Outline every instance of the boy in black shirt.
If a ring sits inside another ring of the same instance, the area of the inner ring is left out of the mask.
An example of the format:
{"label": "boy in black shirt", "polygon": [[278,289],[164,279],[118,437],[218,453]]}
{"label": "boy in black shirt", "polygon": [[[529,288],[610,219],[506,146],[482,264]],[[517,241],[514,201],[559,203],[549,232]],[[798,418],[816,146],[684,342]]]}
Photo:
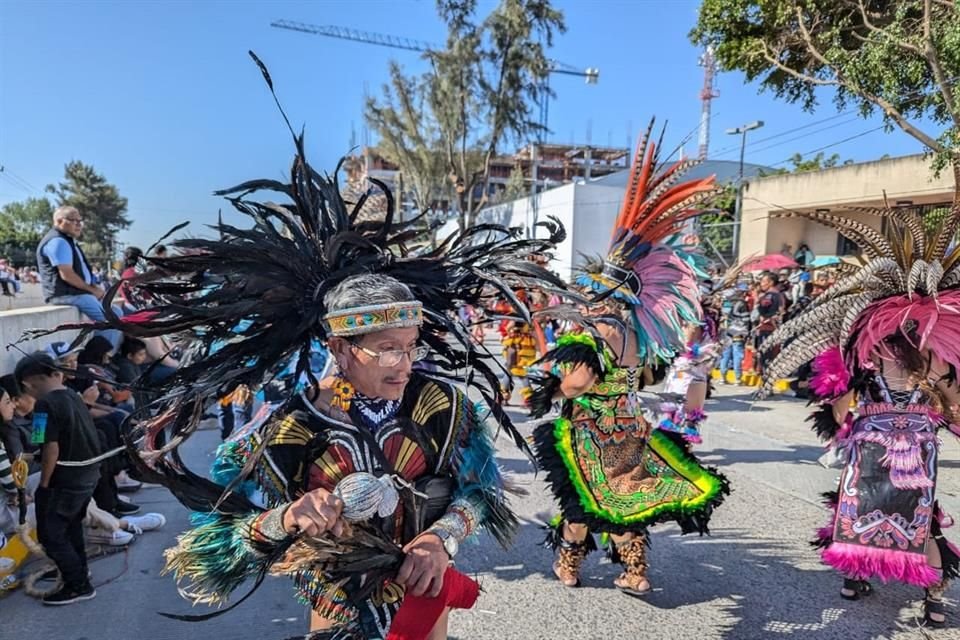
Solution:
{"label": "boy in black shirt", "polygon": [[63,376],[49,355],[39,352],[21,360],[15,367],[15,377],[22,389],[37,399],[33,414],[32,442],[41,445],[41,481],[35,495],[38,539],[59,570],[64,584],[60,589],[42,598],[44,605],[62,605],[93,598],[96,593],[89,580],[82,524],[90,500],[100,475],[99,464],[67,465],[63,463],[89,461],[100,454],[100,440],[88,410],[79,395],[63,386]]}

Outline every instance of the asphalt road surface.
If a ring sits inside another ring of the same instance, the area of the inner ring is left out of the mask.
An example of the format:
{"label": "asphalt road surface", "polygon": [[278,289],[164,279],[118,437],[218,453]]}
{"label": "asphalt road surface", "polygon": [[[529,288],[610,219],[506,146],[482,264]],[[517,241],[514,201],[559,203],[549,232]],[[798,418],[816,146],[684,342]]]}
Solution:
{"label": "asphalt road surface", "polygon": [[[960,614],[952,599],[948,610],[956,627],[932,632],[918,629],[921,590],[903,585],[878,585],[875,596],[852,604],[839,597],[840,578],[821,564],[807,542],[826,514],[817,499],[821,492],[835,487],[838,471],[816,464],[823,450],[802,420],[808,412],[803,402],[783,398],[752,404],[743,388],[722,386],[707,408],[710,413],[699,455],[728,475],[734,491],[714,517],[711,537],[681,537],[675,524],[657,526],[652,537],[650,578],[655,590],[642,600],[625,597],[610,586],[619,569],[594,553],[585,563],[582,588],[565,589],[551,576],[551,554],[539,545],[543,537],[540,525],[556,511],[550,496],[523,456],[501,439],[502,464],[530,493],[514,503],[524,523],[513,549],[503,551],[489,536],[462,548],[457,566],[481,579],[483,593],[475,609],[452,615],[450,637],[461,639],[748,639],[759,638],[792,640],[960,638]],[[190,624],[161,617],[158,612],[191,613],[169,577],[160,576],[162,552],[188,524],[187,512],[162,488],[149,488],[131,496],[148,511],[162,512],[169,521],[164,529],[144,534],[125,551],[96,560],[91,565],[98,596],[94,600],[60,608],[46,608],[19,591],[0,601],[0,639],[37,638],[56,640],[280,639],[307,631],[306,612],[293,598],[290,582],[270,577],[255,595],[237,609],[210,621]],[[948,510],[960,517],[960,443],[948,436],[942,451],[939,496]],[[198,432],[184,453],[194,469],[208,466],[219,438],[216,430]],[[947,597],[958,598],[960,588],[953,588]],[[946,533],[960,539],[956,529]]]}

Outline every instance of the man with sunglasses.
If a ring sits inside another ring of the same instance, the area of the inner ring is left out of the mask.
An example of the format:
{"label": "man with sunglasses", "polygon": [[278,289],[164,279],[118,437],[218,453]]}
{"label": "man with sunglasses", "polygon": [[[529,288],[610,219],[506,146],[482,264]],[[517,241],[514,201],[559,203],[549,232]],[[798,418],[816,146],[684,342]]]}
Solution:
{"label": "man with sunglasses", "polygon": [[[53,226],[41,240],[36,251],[37,264],[44,298],[47,303],[74,306],[85,316],[95,322],[102,322],[106,320],[101,303],[105,293],[102,287],[94,284],[93,270],[78,242],[83,232],[83,219],[77,208],[70,206],[60,206],[54,211]],[[100,332],[118,348],[123,335],[117,330],[108,330]]]}

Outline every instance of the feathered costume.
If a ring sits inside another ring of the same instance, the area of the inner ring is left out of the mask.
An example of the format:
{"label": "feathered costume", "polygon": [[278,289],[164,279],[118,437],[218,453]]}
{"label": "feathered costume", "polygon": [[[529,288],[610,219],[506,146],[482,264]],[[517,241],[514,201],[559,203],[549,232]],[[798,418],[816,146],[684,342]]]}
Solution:
{"label": "feathered costume", "polygon": [[[960,573],[959,551],[944,538],[940,530],[952,523],[936,503],[938,432],[942,427],[960,434],[943,411],[942,385],[955,386],[954,368],[960,364],[960,247],[950,247],[960,219],[956,205],[946,219],[932,228],[914,212],[891,209],[857,209],[884,219],[884,234],[856,221],[827,213],[787,212],[772,214],[777,217],[802,217],[831,227],[859,245],[865,257],[859,270],[846,274],[811,303],[804,311],[775,331],[761,347],[764,351],[791,339],[766,371],[762,393],[769,393],[773,381],[812,361],[811,393],[824,405],[812,418],[817,435],[843,450],[846,460],[838,492],[826,496],[832,514],[829,525],[819,530],[815,545],[821,548],[823,561],[839,570],[848,580],[894,580],[931,588]],[[890,346],[891,340],[903,340],[927,362],[927,371],[901,389],[892,388],[882,363],[903,358]],[[852,391],[857,407],[841,425],[836,422],[832,405]],[[930,379],[930,364],[935,358],[949,365],[950,374],[942,379]],[[943,568],[929,565],[926,552],[929,544],[937,544]]]}
{"label": "feathered costume", "polygon": [[[135,456],[147,480],[164,483],[194,514],[194,525],[167,554],[168,568],[185,585],[180,591],[194,603],[220,604],[249,577],[260,582],[268,572],[294,577],[299,597],[319,614],[341,625],[333,632],[310,636],[343,638],[424,637],[445,606],[469,606],[476,597],[476,584],[449,569],[441,599],[404,598],[403,588],[392,581],[404,558],[402,547],[422,531],[442,529],[460,541],[483,527],[505,545],[518,523],[507,505],[487,418],[510,434],[521,449],[529,448],[503,411],[496,359],[473,341],[454,313],[462,304],[482,306],[491,293],[509,302],[512,315],[529,320],[529,311],[513,294],[514,287],[563,288],[563,282],[527,258],[550,250],[562,237],[562,228],[549,222],[550,239],[518,240],[515,230],[481,224],[417,256],[407,252],[404,245],[418,235],[411,225],[394,222],[392,195],[380,182],[388,206],[383,222],[357,221],[365,196],[349,210],[342,198],[335,178],[317,174],[305,160],[303,136],[294,134],[296,152],[289,183],[256,179],[220,193],[254,223],[249,229],[218,223],[219,238],[178,240],[179,256],[152,260],[158,268],[127,283],[147,301],[144,310],[110,322],[132,336],[186,334],[192,340],[191,357],[163,386],[156,417],[147,422],[145,441]],[[197,427],[205,406],[243,384],[257,390],[294,361],[294,380],[304,374],[316,383],[309,366],[311,344],[335,336],[351,337],[387,328],[420,326],[420,341],[430,347],[429,375],[415,368],[399,402],[362,397],[344,379],[334,379],[329,410],[319,410],[308,390],[294,394],[271,415],[263,415],[221,447],[211,482],[187,469],[176,449]],[[345,499],[344,518],[351,506],[372,506],[351,519],[351,534],[338,539],[287,535],[281,522],[286,505],[316,487],[330,490]],[[417,301],[328,312],[323,298],[333,287],[358,274],[389,276],[408,287]],[[454,382],[465,383],[485,401],[479,409]],[[277,193],[281,203],[250,201],[251,192]],[[165,428],[170,437],[162,447],[155,437]],[[255,58],[272,92],[274,87],[264,66]]]}
{"label": "feathered costume", "polygon": [[[617,220],[608,256],[600,263],[589,264],[577,283],[595,293],[598,301],[616,302],[626,317],[625,325],[618,315],[612,321],[635,336],[639,368],[621,367],[610,347],[589,332],[561,336],[556,348],[541,359],[551,367],[541,374],[531,403],[535,417],[544,414],[559,391],[564,377],[579,366],[589,367],[596,379],[592,388],[580,397],[563,399],[560,417],[535,429],[535,451],[566,522],[586,525],[594,531],[618,534],[643,533],[650,524],[673,519],[679,522],[684,532],[707,533],[710,514],[728,492],[726,480],[719,473],[703,468],[689,452],[688,445],[679,434],[657,429],[646,419],[639,396],[645,367],[673,357],[683,347],[682,326],[700,320],[698,283],[690,265],[664,240],[677,233],[683,222],[701,212],[697,205],[715,193],[713,178],[679,183],[680,176],[696,162],[678,162],[665,169],[659,166],[658,145],[649,138],[653,123],[640,143],[631,172],[624,204]],[[564,548],[559,526],[548,541]],[[630,551],[644,568],[642,543]],[[610,318],[594,318],[592,322],[611,322]]]}

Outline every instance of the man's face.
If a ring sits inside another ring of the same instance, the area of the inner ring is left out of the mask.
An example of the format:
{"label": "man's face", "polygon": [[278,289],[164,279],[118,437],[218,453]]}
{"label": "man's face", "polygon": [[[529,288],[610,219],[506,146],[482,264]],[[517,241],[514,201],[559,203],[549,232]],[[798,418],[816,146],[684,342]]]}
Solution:
{"label": "man's face", "polygon": [[391,351],[403,351],[408,352],[417,346],[420,328],[414,327],[389,329],[357,337],[350,341],[343,338],[338,338],[331,341],[331,347],[344,375],[359,392],[369,397],[390,400],[400,400],[410,379],[412,363],[408,354],[401,357],[398,363],[392,366],[386,367],[379,365],[379,356],[371,355]]}
{"label": "man's face", "polygon": [[21,380],[21,386],[24,391],[36,399],[41,398],[49,392],[62,387],[62,374],[58,371],[51,374],[36,374],[25,377]]}
{"label": "man's face", "polygon": [[54,223],[55,228],[65,234],[73,238],[78,238],[82,235],[83,225],[83,219],[77,210],[73,209],[60,214],[55,220]]}
{"label": "man's face", "polygon": [[147,353],[146,349],[142,349],[133,353],[128,356],[129,360],[138,366],[144,364],[147,358]]}
{"label": "man's face", "polygon": [[763,276],[760,281],[760,289],[765,292],[769,290],[773,285],[773,280],[768,276]]}
{"label": "man's face", "polygon": [[66,369],[76,370],[78,366],[79,353],[71,353],[59,359],[59,365]]}

